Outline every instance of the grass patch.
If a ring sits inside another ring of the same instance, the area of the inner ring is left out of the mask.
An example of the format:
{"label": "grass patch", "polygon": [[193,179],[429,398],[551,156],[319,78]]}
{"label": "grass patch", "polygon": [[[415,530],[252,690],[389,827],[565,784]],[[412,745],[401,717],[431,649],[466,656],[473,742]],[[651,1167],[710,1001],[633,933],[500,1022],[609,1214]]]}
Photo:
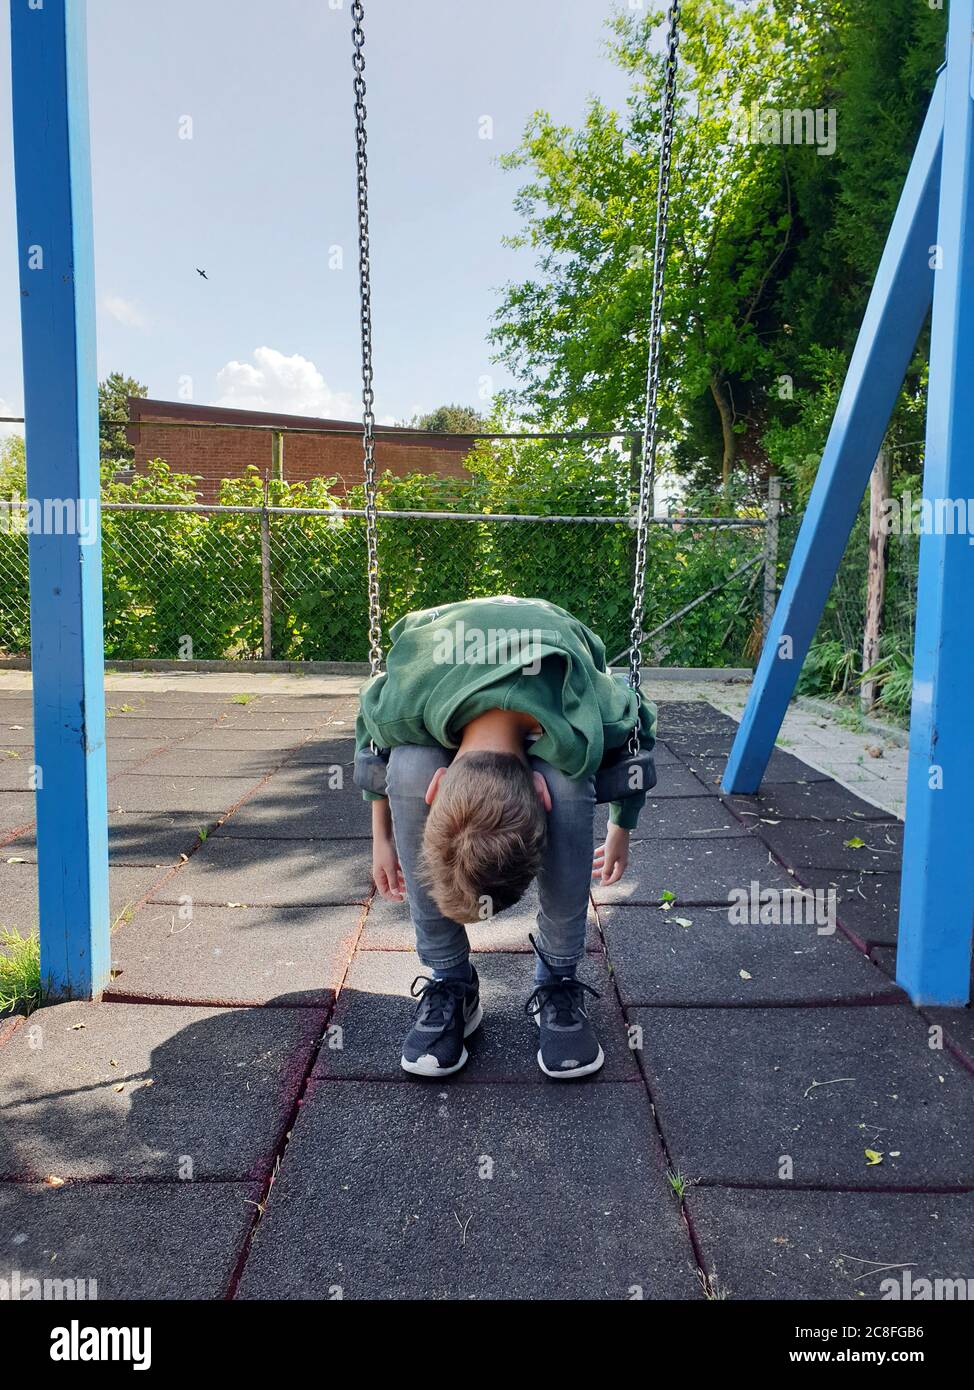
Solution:
{"label": "grass patch", "polygon": [[26,938],[7,928],[0,928],[0,1013],[23,1007],[28,1013],[38,1007],[41,1001],[40,946],[38,933],[34,931]]}
{"label": "grass patch", "polygon": [[237,694],[231,697],[231,703],[239,705],[247,705],[257,697],[253,694],[245,694]]}

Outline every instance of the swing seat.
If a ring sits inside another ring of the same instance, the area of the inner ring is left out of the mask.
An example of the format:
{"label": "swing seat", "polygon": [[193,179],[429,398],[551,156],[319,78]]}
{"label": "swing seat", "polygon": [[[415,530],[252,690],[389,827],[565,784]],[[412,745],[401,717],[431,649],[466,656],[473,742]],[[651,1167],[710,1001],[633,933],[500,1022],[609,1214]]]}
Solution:
{"label": "swing seat", "polygon": [[[625,746],[607,751],[596,774],[596,801],[600,804],[624,799],[630,796],[651,790],[658,782],[652,751],[640,749],[636,754],[630,754]],[[385,795],[387,766],[390,749],[381,749],[374,753],[368,746],[356,752],[353,776],[354,784],[362,790]]]}

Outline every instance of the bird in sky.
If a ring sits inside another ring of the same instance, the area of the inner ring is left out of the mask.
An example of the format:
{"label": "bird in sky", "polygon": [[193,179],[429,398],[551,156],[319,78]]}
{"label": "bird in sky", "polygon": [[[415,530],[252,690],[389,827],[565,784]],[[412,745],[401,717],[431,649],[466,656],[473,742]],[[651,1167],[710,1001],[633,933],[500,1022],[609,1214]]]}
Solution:
{"label": "bird in sky", "polygon": [[208,277],[205,270],[201,269],[197,267],[195,272],[204,279],[208,279]]}

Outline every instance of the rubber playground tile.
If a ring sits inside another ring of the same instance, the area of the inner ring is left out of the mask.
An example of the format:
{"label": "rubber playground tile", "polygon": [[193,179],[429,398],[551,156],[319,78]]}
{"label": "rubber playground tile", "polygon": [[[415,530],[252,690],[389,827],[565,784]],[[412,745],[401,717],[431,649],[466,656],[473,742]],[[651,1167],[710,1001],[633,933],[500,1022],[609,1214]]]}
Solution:
{"label": "rubber playground tile", "polygon": [[[176,812],[152,814],[110,812],[108,819],[109,863],[136,866],[171,866],[199,845],[201,832],[206,832],[216,821],[204,813]],[[5,854],[23,855],[29,862],[36,863],[36,832],[32,831],[10,842],[5,848]]]}
{"label": "rubber playground tile", "polygon": [[865,800],[834,781],[820,781],[812,783],[775,783],[758,795],[732,795],[725,797],[725,803],[750,825],[763,818],[780,820],[785,819],[835,821],[885,821],[896,823],[896,818],[889,812]]}
{"label": "rubber playground tile", "polygon": [[27,825],[34,820],[36,803],[34,791],[0,791],[0,841],[4,840],[11,832]]}
{"label": "rubber playground tile", "polygon": [[177,778],[188,777],[198,779],[202,777],[235,778],[244,777],[254,784],[278,768],[287,757],[287,751],[271,750],[267,752],[239,750],[227,750],[220,752],[203,752],[185,749],[181,745],[159,752],[143,770],[147,774]]}
{"label": "rubber playground tile", "polygon": [[[672,1162],[687,1176],[712,1184],[839,1186],[845,1188],[960,1188],[974,1186],[974,1152],[970,1143],[972,1078],[951,1056],[929,1048],[925,1022],[906,1004],[813,1008],[769,1008],[631,1009],[628,1020],[643,1029],[640,1054]],[[881,1162],[870,1161],[866,1151],[883,1154]]]}
{"label": "rubber playground tile", "polygon": [[160,1005],[98,1004],[74,1002],[40,1009],[0,1049],[0,1084],[7,1120],[0,1135],[0,1178],[76,1178],[257,1179],[268,1173],[325,1019],[324,1011],[291,1007],[228,1010]]}
{"label": "rubber playground tile", "polygon": [[33,752],[30,748],[17,750],[9,749],[0,753],[0,793],[19,793],[32,792],[31,781],[34,774]]}
{"label": "rubber playground tile", "polygon": [[851,826],[847,823],[787,820],[778,825],[772,825],[763,820],[754,827],[751,833],[761,838],[785,863],[799,871],[806,868],[829,869],[850,872],[899,872],[904,828],[900,825],[887,823]]}
{"label": "rubber playground tile", "polygon": [[[832,781],[829,775],[814,768],[791,754],[776,748],[772,753],[762,784],[766,790],[778,784],[805,784]],[[726,756],[708,757],[691,750],[684,757],[685,764],[701,777],[707,786],[717,788],[721,782],[727,761]]]}
{"label": "rubber playground tile", "polygon": [[258,779],[247,777],[178,777],[155,774],[149,766],[144,772],[124,772],[112,781],[108,789],[108,811],[145,812],[169,811],[223,813],[238,802],[254,788]]}
{"label": "rubber playground tile", "polygon": [[184,739],[208,727],[213,722],[205,717],[170,717],[167,712],[156,715],[116,715],[106,719],[106,738],[110,744],[113,739],[151,739],[158,742],[168,739]]}
{"label": "rubber playground tile", "polygon": [[600,908],[600,918],[617,989],[624,1004],[659,1006],[798,1004],[903,998],[886,976],[839,934],[819,934],[819,923],[828,933],[827,904],[792,904],[790,924],[742,924],[730,922],[727,908],[693,909],[624,906]]}
{"label": "rubber playground tile", "polygon": [[597,880],[593,880],[592,893],[595,903],[658,903],[665,900],[663,894],[673,894],[677,902],[721,905],[728,902],[730,892],[740,890],[749,892],[752,881],[762,888],[794,888],[795,882],[771,857],[766,847],[746,836],[724,838],[701,838],[681,840],[635,840],[631,842],[628,868],[623,877],[614,885],[604,886]]}
{"label": "rubber playground tile", "polygon": [[684,766],[676,764],[658,766],[658,779],[650,794],[654,800],[673,798],[702,797],[710,795],[710,790]]}
{"label": "rubber playground tile", "polygon": [[666,743],[658,739],[653,749],[654,757],[657,767],[678,765],[680,761],[676,755],[669,747]]}
{"label": "rubber playground tile", "polygon": [[[939,1026],[957,1050],[963,1054],[974,1069],[974,1002],[963,1006],[948,1007],[935,1005],[922,1005],[923,1016],[932,1024]],[[896,948],[891,946],[880,946],[872,949],[870,953],[877,965],[893,980],[896,975]],[[972,963],[972,975],[970,991],[971,1000],[974,1000],[974,963]]]}
{"label": "rubber playground tile", "polygon": [[248,706],[234,708],[221,719],[221,728],[241,731],[298,732],[303,737],[322,726],[328,717],[328,713],[302,710],[263,710]]}
{"label": "rubber playground tile", "polygon": [[915,1298],[923,1293],[919,1280],[962,1280],[965,1291],[974,1261],[974,1194],[788,1191],[783,1183],[778,1191],[691,1188],[687,1199],[691,1218],[709,1273],[716,1271],[717,1286],[735,1301]]}
{"label": "rubber playground tile", "polygon": [[165,999],[234,1006],[268,1004],[284,996],[295,1005],[323,1007],[331,1003],[349,962],[363,909],[355,906],[323,908],[310,912],[302,908],[224,908],[190,905],[163,907],[149,905],[112,936],[113,980],[105,998]]}
{"label": "rubber playground tile", "polygon": [[[32,862],[14,863],[0,862],[0,925],[16,931],[23,935],[29,934],[38,923],[37,864]],[[112,865],[109,870],[109,893],[110,915],[113,923],[122,918],[144,897],[166,872],[165,868]],[[9,846],[2,853],[9,858]]]}
{"label": "rubber playground tile", "polygon": [[279,751],[283,753],[299,747],[307,737],[308,730],[258,730],[229,727],[223,724],[208,728],[181,742],[180,747],[190,751],[208,752],[237,751],[251,751],[258,752]]}
{"label": "rubber playground tile", "polygon": [[353,838],[371,835],[371,805],[362,799],[360,790],[352,785],[350,775],[343,787],[331,787],[321,768],[308,766],[298,770],[289,769],[270,778],[226,821],[222,831],[229,836],[268,839],[320,839]]}
{"label": "rubber playground tile", "polygon": [[801,872],[801,881],[814,889],[831,889],[835,893],[839,923],[867,943],[894,944],[897,938],[899,909],[900,872],[848,872],[806,869]]}
{"label": "rubber playground tile", "polygon": [[640,1085],[426,1085],[318,1081],[310,1087],[240,1282],[240,1298],[343,1298],[347,1300],[558,1300],[693,1299],[701,1296],[691,1248],[668,1186],[649,1108]]}
{"label": "rubber playground tile", "polygon": [[344,766],[350,781],[354,760],[354,738],[341,738],[331,735],[323,738],[315,738],[301,745],[289,758],[288,767],[295,768],[309,765]]}
{"label": "rubber playground tile", "polygon": [[[483,953],[501,952],[534,953],[528,938],[530,933],[537,935],[537,916],[540,906],[537,888],[534,883],[519,902],[488,920],[466,925],[472,951]],[[392,903],[376,895],[370,905],[358,949],[367,950],[414,951],[415,935],[407,903]],[[587,922],[586,950],[598,952],[602,948],[594,911],[590,908]]]}
{"label": "rubber playground tile", "polygon": [[262,1192],[259,1183],[172,1183],[72,1184],[56,1189],[44,1183],[17,1183],[0,1186],[0,1267],[8,1282],[16,1269],[22,1299],[27,1297],[27,1280],[36,1280],[45,1297],[58,1297],[59,1281],[81,1280],[86,1298],[113,1299],[215,1300],[224,1297],[253,1221],[254,1207]]}
{"label": "rubber playground tile", "polygon": [[33,734],[32,721],[27,718],[19,719],[15,718],[7,722],[0,719],[0,747],[7,749],[15,749],[22,750],[33,746]]}
{"label": "rubber playground tile", "polygon": [[[415,1012],[416,1000],[410,996],[410,985],[420,975],[430,976],[412,952],[359,952],[350,967],[316,1065],[315,1076],[334,1079],[404,1080],[400,1063],[401,1045]],[[458,1084],[517,1082],[560,1085],[544,1076],[537,1063],[538,1027],[524,1012],[525,1003],[535,988],[533,962],[522,954],[495,952],[472,960],[479,973],[484,1022],[466,1041],[471,1061],[452,1079]],[[639,1081],[639,1071],[628,1044],[627,1027],[615,1000],[604,959],[589,955],[579,968],[578,978],[598,991],[600,999],[588,996],[586,1006],[606,1057],[605,1067],[591,1078],[593,1082]]]}
{"label": "rubber playground tile", "polygon": [[[661,798],[657,800],[651,791],[640,814],[637,826],[631,833],[631,841],[642,839],[707,839],[743,836],[746,832],[739,821],[715,797],[703,796]],[[609,809],[607,805],[599,805],[596,814],[596,834],[603,838],[607,829]]]}
{"label": "rubber playground tile", "polygon": [[371,840],[262,840],[224,835],[222,828],[214,832],[184,866],[163,887],[164,894],[153,899],[158,902],[179,902],[182,895],[190,895],[196,903],[262,905],[344,904],[362,902],[371,890]]}

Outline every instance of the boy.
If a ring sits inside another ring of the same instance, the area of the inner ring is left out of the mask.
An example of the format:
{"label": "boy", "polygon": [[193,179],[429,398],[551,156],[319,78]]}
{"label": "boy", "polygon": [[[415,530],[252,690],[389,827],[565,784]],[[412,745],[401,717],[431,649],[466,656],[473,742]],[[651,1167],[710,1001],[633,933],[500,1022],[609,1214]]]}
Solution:
{"label": "boy", "polygon": [[639,714],[641,748],[650,749],[655,741],[655,707],[606,669],[604,642],[572,615],[548,601],[503,595],[454,603],[408,614],[392,626],[386,670],[362,687],[355,743],[389,749],[385,797],[363,792],[372,802],[373,874],[379,894],[392,901],[408,900],[420,960],[433,974],[413,981],[419,1007],[403,1045],[401,1066],[414,1075],[439,1078],[457,1071],[468,1061],[464,1040],[482,1021],[477,972],[470,963],[466,923],[485,919],[517,902],[537,877],[540,900],[534,991],[525,1007],[539,1025],[538,1065],[550,1078],[571,1079],[596,1073],[605,1059],[585,1009],[586,995],[596,992],[575,977],[584,953],[590,877],[597,873],[604,885],[618,881],[627,866],[629,837],[645,799],[645,791],[611,804],[606,841],[593,855],[596,774],[605,752],[627,743]]}

